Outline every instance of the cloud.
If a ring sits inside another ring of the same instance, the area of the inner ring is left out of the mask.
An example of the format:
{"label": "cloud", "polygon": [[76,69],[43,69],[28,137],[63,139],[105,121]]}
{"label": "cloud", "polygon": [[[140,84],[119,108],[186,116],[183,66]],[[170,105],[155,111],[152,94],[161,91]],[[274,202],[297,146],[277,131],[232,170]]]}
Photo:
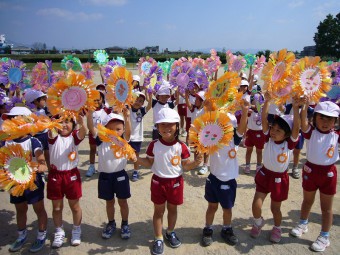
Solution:
{"label": "cloud", "polygon": [[165,26],[164,26],[166,30],[176,30],[176,25],[170,24],[165,24]]}
{"label": "cloud", "polygon": [[50,17],[51,16],[68,20],[84,21],[93,20],[97,20],[102,19],[103,15],[99,13],[90,13],[90,14],[82,12],[73,12],[66,10],[58,8],[47,8],[45,9],[41,9],[36,12],[37,15],[42,16],[46,16]]}
{"label": "cloud", "polygon": [[122,6],[126,4],[127,4],[128,0],[86,0],[84,1],[90,4],[96,5],[109,6],[107,5],[112,6]]}
{"label": "cloud", "polygon": [[282,24],[287,24],[292,23],[295,21],[292,19],[277,19],[276,18],[275,23]]}
{"label": "cloud", "polygon": [[288,5],[289,8],[296,8],[302,6],[304,3],[304,1],[300,0],[293,0],[295,1],[291,1]]}
{"label": "cloud", "polygon": [[12,4],[4,2],[0,2],[0,8],[2,11],[11,10],[22,11],[26,9],[24,7],[20,5]]}
{"label": "cloud", "polygon": [[123,19],[119,19],[115,21],[115,24],[121,24],[125,23],[125,20]]}
{"label": "cloud", "polygon": [[328,14],[331,14],[336,15],[340,7],[340,3],[337,1],[329,1],[327,2],[322,2],[324,3],[320,5],[315,8],[314,8],[313,12],[315,17],[320,20],[321,20],[325,19]]}

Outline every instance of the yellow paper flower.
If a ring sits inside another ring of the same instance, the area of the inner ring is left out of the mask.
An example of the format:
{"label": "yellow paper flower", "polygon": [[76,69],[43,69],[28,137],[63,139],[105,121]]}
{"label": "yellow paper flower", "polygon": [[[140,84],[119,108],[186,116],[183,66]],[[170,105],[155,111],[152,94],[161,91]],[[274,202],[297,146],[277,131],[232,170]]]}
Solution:
{"label": "yellow paper flower", "polygon": [[328,69],[327,62],[320,62],[320,57],[306,57],[299,60],[299,62],[293,67],[292,74],[294,81],[293,92],[298,96],[306,95],[313,102],[317,103],[321,99],[319,98],[325,97],[327,92],[331,89],[332,80],[330,77],[330,73]]}
{"label": "yellow paper flower", "polygon": [[132,93],[132,88],[133,88],[132,84],[133,80],[132,77],[132,73],[123,67],[116,67],[107,80],[107,84],[106,89],[107,90],[106,99],[107,103],[111,106],[114,106],[114,109],[119,112],[125,107],[125,105],[131,106],[134,101]]}
{"label": "yellow paper flower", "polygon": [[53,116],[58,114],[63,117],[71,117],[76,119],[79,114],[88,109],[95,110],[95,104],[94,100],[96,93],[95,86],[92,81],[87,79],[84,75],[80,74],[76,74],[74,71],[70,70],[65,78],[60,79],[50,87],[47,93],[47,106]]}
{"label": "yellow paper flower", "polygon": [[38,166],[38,162],[31,162],[31,151],[24,151],[20,144],[16,144],[14,145],[10,145],[0,148],[0,187],[5,190],[10,192],[14,196],[21,196],[26,189],[33,190],[38,189],[34,182],[36,178],[36,170]]}
{"label": "yellow paper flower", "polygon": [[135,158],[135,152],[133,148],[129,145],[127,141],[120,137],[116,132],[116,131],[105,128],[102,124],[98,124],[97,128],[98,130],[98,135],[101,140],[101,141],[111,143],[111,148],[116,158],[119,158],[124,157],[128,159],[132,159]]}
{"label": "yellow paper flower", "polygon": [[225,145],[228,145],[233,137],[234,133],[234,129],[229,117],[226,114],[216,111],[212,112],[208,112],[195,119],[191,126],[189,130],[189,141],[190,145],[194,146],[198,152],[203,153],[211,154],[217,151]]}
{"label": "yellow paper flower", "polygon": [[287,52],[287,49],[283,49],[278,52],[273,52],[270,56],[268,62],[262,71],[262,78],[264,82],[264,87],[263,89],[268,91],[272,93],[273,98],[278,105],[286,102],[290,98],[291,94],[291,89],[292,82],[288,79],[291,72],[291,68],[293,64],[295,59],[295,55],[291,52]]}

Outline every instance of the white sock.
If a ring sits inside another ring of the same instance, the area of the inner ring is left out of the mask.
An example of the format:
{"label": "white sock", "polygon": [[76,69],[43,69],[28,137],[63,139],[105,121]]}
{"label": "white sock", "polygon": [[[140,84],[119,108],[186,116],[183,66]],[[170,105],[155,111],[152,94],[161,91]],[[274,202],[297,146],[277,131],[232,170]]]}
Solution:
{"label": "white sock", "polygon": [[26,238],[27,234],[27,229],[23,229],[25,230],[18,230],[18,235],[19,237],[18,238],[22,239]]}
{"label": "white sock", "polygon": [[44,240],[46,237],[47,231],[46,230],[44,231],[39,231],[38,230],[37,239],[42,240]]}
{"label": "white sock", "polygon": [[262,217],[258,218],[254,218],[254,222],[257,226],[261,226],[261,225],[263,221]]}
{"label": "white sock", "polygon": [[60,232],[64,232],[63,226],[59,227],[57,227],[55,231],[56,233]]}
{"label": "white sock", "polygon": [[81,226],[79,225],[80,226],[73,225],[73,230],[80,232],[81,232]]}

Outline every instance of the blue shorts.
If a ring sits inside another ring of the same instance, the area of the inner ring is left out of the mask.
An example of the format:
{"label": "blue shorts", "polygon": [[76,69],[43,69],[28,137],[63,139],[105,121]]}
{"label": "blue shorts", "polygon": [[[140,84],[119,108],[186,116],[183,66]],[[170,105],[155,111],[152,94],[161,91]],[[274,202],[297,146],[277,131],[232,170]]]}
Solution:
{"label": "blue shorts", "polygon": [[43,146],[43,150],[49,150],[48,141],[48,132],[44,132],[46,133],[40,133],[35,135],[34,137],[38,139],[42,145]]}
{"label": "blue shorts", "polygon": [[137,153],[139,153],[141,149],[142,142],[138,142],[130,141],[129,144]]}
{"label": "blue shorts", "polygon": [[304,138],[300,130],[299,139],[299,140],[295,147],[295,149],[302,149],[304,145]]}
{"label": "blue shorts", "polygon": [[131,197],[129,181],[129,178],[125,170],[120,171],[112,173],[108,173],[100,172],[98,180],[98,198],[105,200],[110,200],[114,199],[116,193],[116,197],[120,199],[126,199]]}
{"label": "blue shorts", "polygon": [[228,181],[223,182],[216,178],[213,174],[209,174],[209,175],[206,180],[205,191],[205,199],[210,203],[220,203],[223,209],[229,209],[233,207],[235,202],[236,197],[236,193],[237,183],[235,179],[232,179]]}
{"label": "blue shorts", "polygon": [[33,191],[29,190],[30,189],[25,190],[23,195],[18,197],[11,195],[10,196],[10,203],[15,204],[24,203],[22,202],[27,202],[27,204],[33,204],[40,201],[40,200],[44,199],[44,188],[45,184],[43,180],[42,175],[38,173],[36,176],[36,178],[35,183],[38,188],[37,189]]}

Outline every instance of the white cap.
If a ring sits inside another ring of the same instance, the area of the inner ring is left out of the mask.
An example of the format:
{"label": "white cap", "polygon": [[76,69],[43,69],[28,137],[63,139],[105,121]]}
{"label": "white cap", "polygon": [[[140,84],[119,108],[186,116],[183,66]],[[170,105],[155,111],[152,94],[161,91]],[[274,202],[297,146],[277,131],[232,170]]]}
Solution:
{"label": "white cap", "polygon": [[339,117],[340,111],[340,109],[338,105],[330,101],[325,101],[317,104],[314,110],[314,113],[316,113],[316,112],[327,116],[334,117]]}
{"label": "white cap", "polygon": [[143,96],[145,99],[146,97],[147,96],[143,93],[139,91],[136,91],[132,93],[138,96],[136,97]]}
{"label": "white cap", "polygon": [[5,120],[7,119],[7,116],[19,116],[19,115],[23,116],[27,116],[32,114],[32,111],[25,107],[20,106],[16,106],[14,107],[10,110],[11,111],[7,113],[3,113],[2,115],[2,119]]}
{"label": "white cap", "polygon": [[258,81],[258,75],[254,75],[253,79],[254,81]]}
{"label": "white cap", "polygon": [[140,82],[140,78],[141,79],[139,75],[133,75],[133,80],[136,81]]}
{"label": "white cap", "polygon": [[205,92],[203,91],[199,91],[200,92],[196,93],[196,96],[200,97],[202,100],[203,101],[205,101]]}
{"label": "white cap", "polygon": [[175,123],[180,122],[180,118],[178,113],[177,111],[170,108],[161,108],[156,116],[155,120],[155,124],[164,123]]}
{"label": "white cap", "polygon": [[240,86],[249,86],[249,85],[248,81],[244,80],[241,80],[241,82]]}
{"label": "white cap", "polygon": [[161,86],[157,92],[156,95],[171,95],[171,90],[170,86]]}
{"label": "white cap", "polygon": [[281,118],[287,123],[290,128],[291,131],[293,127],[293,115],[281,115],[280,118]]}
{"label": "white cap", "polygon": [[102,123],[103,126],[106,126],[110,121],[115,119],[118,120],[122,121],[124,124],[124,120],[123,116],[119,115],[120,114],[111,113],[109,114],[105,117],[105,118]]}
{"label": "white cap", "polygon": [[241,78],[248,79],[247,75],[244,73],[243,72]]}
{"label": "white cap", "polygon": [[32,89],[28,89],[30,90],[27,90],[24,96],[25,99],[27,103],[31,103],[38,98],[46,96],[47,95],[42,92],[37,90]]}

